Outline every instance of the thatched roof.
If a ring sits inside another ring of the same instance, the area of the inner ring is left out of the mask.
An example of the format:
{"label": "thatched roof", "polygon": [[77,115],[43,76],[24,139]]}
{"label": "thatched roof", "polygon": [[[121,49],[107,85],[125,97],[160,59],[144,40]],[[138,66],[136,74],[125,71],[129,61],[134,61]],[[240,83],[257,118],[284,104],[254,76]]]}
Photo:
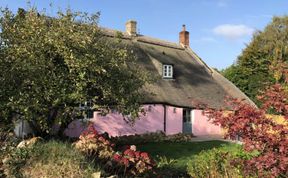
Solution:
{"label": "thatched roof", "polygon": [[[140,35],[135,36],[131,36],[126,33],[122,33],[122,38],[125,45],[132,47],[137,57],[138,63],[151,73],[157,78],[156,83],[148,84],[144,87],[145,98],[143,103],[156,104],[161,103],[176,106],[194,108],[201,104],[207,105],[208,107],[217,108],[225,106],[224,98],[228,96],[230,97],[243,99],[254,106],[254,103],[242,92],[238,88],[216,71],[206,65],[189,47],[185,47],[179,44],[168,42],[161,40]],[[173,64],[173,79],[162,79],[162,64]],[[114,37],[119,33],[113,30],[106,29],[102,29],[107,36]]]}

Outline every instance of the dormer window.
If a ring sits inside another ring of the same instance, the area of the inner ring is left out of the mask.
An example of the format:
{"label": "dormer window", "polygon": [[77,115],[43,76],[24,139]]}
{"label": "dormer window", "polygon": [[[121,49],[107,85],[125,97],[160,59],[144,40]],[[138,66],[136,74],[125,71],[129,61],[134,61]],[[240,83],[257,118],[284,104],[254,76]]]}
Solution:
{"label": "dormer window", "polygon": [[172,80],[173,76],[173,66],[171,65],[164,64],[163,67],[163,78],[171,78]]}

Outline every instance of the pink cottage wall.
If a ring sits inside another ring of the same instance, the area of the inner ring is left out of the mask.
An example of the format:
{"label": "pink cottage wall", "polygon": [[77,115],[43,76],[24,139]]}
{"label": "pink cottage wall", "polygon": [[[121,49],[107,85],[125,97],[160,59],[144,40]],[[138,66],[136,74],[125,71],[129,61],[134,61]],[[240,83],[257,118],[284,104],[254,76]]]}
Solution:
{"label": "pink cottage wall", "polygon": [[[101,116],[98,112],[94,112],[94,117],[90,121],[94,123],[95,128],[101,133],[106,132],[111,136],[131,135],[136,134],[140,134],[150,132],[164,131],[164,106],[159,104],[155,105],[145,105],[144,107],[146,114],[142,116],[137,120],[133,126],[123,120],[123,116],[118,113],[110,113],[105,116]],[[177,108],[169,106],[166,106],[166,134],[174,134],[182,132],[182,108]],[[78,137],[81,133],[87,126],[87,122],[77,121],[73,121],[68,127],[65,131],[65,134],[70,137]]]}
{"label": "pink cottage wall", "polygon": [[220,126],[217,126],[213,124],[208,120],[207,116],[203,115],[202,110],[192,110],[192,114],[191,112],[192,118],[192,133],[196,136],[213,135],[222,136],[223,134],[222,130]]}
{"label": "pink cottage wall", "polygon": [[166,106],[166,113],[167,111],[166,119],[166,134],[169,135],[180,133],[182,133],[183,127],[183,109],[181,108],[174,107],[170,106]]}

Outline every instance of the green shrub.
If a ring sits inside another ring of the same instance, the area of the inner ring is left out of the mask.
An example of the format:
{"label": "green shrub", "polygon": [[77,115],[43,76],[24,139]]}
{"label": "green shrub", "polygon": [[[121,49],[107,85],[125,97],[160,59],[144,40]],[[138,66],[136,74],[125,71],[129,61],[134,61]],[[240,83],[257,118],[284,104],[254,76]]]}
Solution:
{"label": "green shrub", "polygon": [[6,159],[7,160],[8,155],[10,155],[15,149],[18,144],[21,140],[16,138],[13,133],[13,129],[10,128],[12,127],[7,126],[6,128],[5,125],[2,123],[0,123],[0,177],[5,177],[4,168],[4,166],[2,160]]}
{"label": "green shrub", "polygon": [[117,145],[121,145],[119,146],[126,145],[135,145],[145,143],[154,142],[158,142],[163,140],[165,136],[166,135],[162,132],[157,132],[155,133],[147,133],[143,134],[127,135],[115,137],[112,137],[111,140]]}
{"label": "green shrub", "polygon": [[130,135],[127,136],[127,135],[116,137],[111,138],[114,143],[116,143],[116,145],[129,145],[133,144],[135,145],[147,143],[160,142],[166,141],[169,142],[185,142],[190,141],[193,137],[193,135],[192,134],[188,134],[180,133],[172,135],[168,135],[166,136],[164,132],[151,132],[153,133],[149,133]]}
{"label": "green shrub", "polygon": [[15,137],[13,133],[13,129],[9,129],[5,128],[0,125],[0,159],[2,159],[14,149],[21,140]]}
{"label": "green shrub", "polygon": [[156,159],[157,167],[156,173],[157,175],[161,175],[163,177],[188,177],[188,176],[185,171],[184,171],[178,167],[175,167],[175,163],[176,165],[178,161],[177,159],[169,158],[165,157],[167,156],[161,156],[157,155]]}
{"label": "green shrub", "polygon": [[5,167],[6,176],[11,177],[29,177],[33,178],[44,177],[48,178],[61,177],[90,177],[92,173],[100,171],[100,168],[93,162],[88,161],[85,157],[76,150],[72,148],[70,143],[65,143],[58,141],[52,141],[54,140],[43,143],[39,143],[31,147],[24,148],[18,149],[20,148],[15,149],[11,156],[10,160]]}
{"label": "green shrub", "polygon": [[190,176],[200,178],[207,178],[205,177],[214,178],[243,177],[243,172],[242,174],[241,167],[233,166],[233,162],[238,156],[240,154],[244,155],[245,154],[242,150],[242,147],[237,150],[227,151],[220,147],[221,148],[214,148],[210,150],[200,152],[200,154],[196,155],[192,161],[188,162],[188,164],[187,171]]}
{"label": "green shrub", "polygon": [[28,159],[30,155],[31,149],[24,148],[20,148],[12,151],[9,155],[9,157],[5,158],[6,160],[4,165],[3,163],[3,167],[4,175],[8,177],[23,177],[23,175],[21,171],[20,170],[25,164],[27,159]]}
{"label": "green shrub", "polygon": [[175,142],[179,143],[180,142],[186,142],[191,141],[191,140],[194,136],[192,134],[182,133],[177,133],[179,134],[175,134],[166,136],[165,142],[166,141]]}

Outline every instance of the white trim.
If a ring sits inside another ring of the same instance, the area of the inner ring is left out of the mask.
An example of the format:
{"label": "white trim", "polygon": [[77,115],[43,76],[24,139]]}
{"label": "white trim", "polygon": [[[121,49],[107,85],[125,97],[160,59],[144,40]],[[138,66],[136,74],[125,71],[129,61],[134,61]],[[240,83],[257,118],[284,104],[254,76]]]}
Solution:
{"label": "white trim", "polygon": [[163,64],[162,71],[162,75],[163,73],[162,77],[165,78],[173,78],[173,65],[165,64]]}
{"label": "white trim", "polygon": [[193,128],[195,120],[195,110],[192,109],[191,112],[191,118],[192,130],[192,134],[193,132]]}

